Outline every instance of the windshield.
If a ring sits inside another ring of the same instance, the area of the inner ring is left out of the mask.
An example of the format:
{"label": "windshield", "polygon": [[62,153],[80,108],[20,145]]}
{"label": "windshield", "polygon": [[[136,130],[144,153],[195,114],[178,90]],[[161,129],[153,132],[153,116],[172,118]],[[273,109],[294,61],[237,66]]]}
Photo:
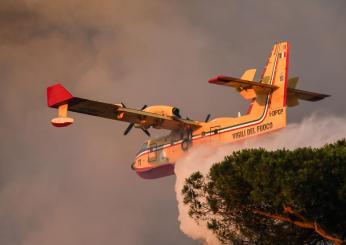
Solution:
{"label": "windshield", "polygon": [[137,154],[137,155],[141,153],[142,152],[146,151],[148,148],[148,142],[145,142],[142,146],[138,153]]}

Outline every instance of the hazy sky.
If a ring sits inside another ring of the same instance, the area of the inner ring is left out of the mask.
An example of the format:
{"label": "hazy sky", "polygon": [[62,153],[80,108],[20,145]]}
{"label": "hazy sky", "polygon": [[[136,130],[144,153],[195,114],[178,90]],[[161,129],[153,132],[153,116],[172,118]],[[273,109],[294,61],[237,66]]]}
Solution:
{"label": "hazy sky", "polygon": [[299,88],[332,94],[332,97],[318,103],[303,103],[298,107],[289,110],[289,122],[299,121],[306,115],[316,111],[337,115],[345,115],[346,13],[346,0],[293,0],[289,1],[215,0],[164,1],[160,0],[134,1],[107,0],[0,0],[0,111],[1,115],[0,128],[0,245],[54,244],[199,244],[181,234],[177,220],[177,206],[174,190],[175,176],[152,181],[142,180],[129,168],[134,156],[146,137],[140,130],[133,130],[126,138],[122,134],[127,124],[73,113],[76,123],[69,128],[59,129],[51,127],[50,120],[57,112],[46,107],[46,87],[57,82],[62,83],[76,96],[116,103],[123,102],[128,106],[139,108],[144,104],[169,104],[179,107],[183,115],[201,121],[209,112],[214,116],[231,115],[246,110],[247,104],[232,89],[208,84],[207,79],[219,74],[238,76],[247,68],[258,68],[260,73],[274,42],[286,40],[291,41],[290,76],[300,76]]}

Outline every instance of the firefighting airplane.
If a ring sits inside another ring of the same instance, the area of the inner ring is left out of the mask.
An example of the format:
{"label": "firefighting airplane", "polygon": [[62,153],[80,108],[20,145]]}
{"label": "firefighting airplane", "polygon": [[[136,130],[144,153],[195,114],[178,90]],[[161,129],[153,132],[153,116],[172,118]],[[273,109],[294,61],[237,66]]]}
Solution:
{"label": "firefighting airplane", "polygon": [[227,76],[218,76],[209,80],[209,83],[231,87],[235,88],[243,98],[250,101],[250,105],[246,114],[235,117],[224,117],[211,120],[209,114],[204,121],[197,121],[186,118],[182,118],[178,108],[171,106],[154,105],[149,107],[145,106],[139,110],[126,107],[123,103],[117,104],[106,103],[75,97],[59,84],[47,87],[48,107],[58,108],[58,117],[50,122],[57,127],[66,127],[75,121],[67,116],[67,111],[76,112],[130,123],[123,135],[128,134],[133,127],[140,129],[150,137],[149,128],[171,130],[167,136],[149,140],[144,143],[131,166],[141,178],[153,179],[174,174],[174,164],[180,158],[194,145],[233,142],[277,130],[286,126],[286,108],[298,105],[298,100],[317,101],[329,96],[328,95],[300,90],[295,88],[298,81],[298,77],[288,79],[288,68],[290,47],[288,41],[274,44],[260,81],[253,81],[257,69],[246,70],[240,79]]}

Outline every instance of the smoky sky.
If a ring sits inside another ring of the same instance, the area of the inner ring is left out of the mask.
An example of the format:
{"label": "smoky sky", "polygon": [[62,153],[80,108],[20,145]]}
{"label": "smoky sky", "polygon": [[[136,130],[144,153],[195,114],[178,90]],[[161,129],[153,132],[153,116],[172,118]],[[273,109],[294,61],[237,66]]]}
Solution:
{"label": "smoky sky", "polygon": [[71,114],[76,124],[60,130],[50,126],[50,120],[57,112],[46,107],[46,86],[60,82],[76,96],[114,103],[124,102],[128,107],[139,108],[144,104],[165,104],[179,107],[183,115],[202,121],[209,112],[213,116],[231,116],[246,110],[248,103],[231,89],[208,84],[206,80],[217,75],[240,76],[245,69],[257,68],[260,75],[273,44],[279,41],[290,40],[291,50],[289,76],[300,76],[298,88],[331,94],[330,98],[317,103],[302,103],[298,107],[289,109],[288,122],[296,122],[315,111],[335,115],[345,115],[344,106],[346,50],[346,4],[345,0],[333,1],[312,0],[300,1],[203,0],[177,1],[149,0],[145,1],[45,0],[1,0],[0,5],[0,135],[0,244],[199,244],[180,233],[177,218],[177,204],[174,191],[175,176],[152,181],[142,180],[129,168],[135,154],[147,137],[139,130],[133,130],[126,138],[122,134],[127,124],[83,115]]}

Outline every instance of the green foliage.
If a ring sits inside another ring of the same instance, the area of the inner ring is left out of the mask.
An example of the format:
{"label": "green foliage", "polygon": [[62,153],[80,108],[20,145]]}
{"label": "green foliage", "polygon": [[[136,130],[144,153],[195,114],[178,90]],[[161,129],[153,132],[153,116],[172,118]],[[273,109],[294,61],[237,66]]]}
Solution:
{"label": "green foliage", "polygon": [[[200,172],[195,173],[188,178],[183,189],[184,201],[190,208],[189,215],[197,221],[207,221],[208,228],[214,231],[220,240],[225,243],[242,244],[246,242],[253,244],[320,244],[327,241],[326,237],[322,237],[313,229],[302,228],[291,222],[287,222],[260,214],[257,211],[267,214],[288,218],[292,221],[309,222],[314,222],[330,235],[341,239],[346,232],[346,141],[342,140],[318,149],[306,148],[300,148],[292,151],[286,150],[267,151],[263,149],[253,149],[236,152],[226,158],[220,163],[213,165],[208,175],[204,177]],[[295,213],[288,213],[285,207],[289,207]]]}

